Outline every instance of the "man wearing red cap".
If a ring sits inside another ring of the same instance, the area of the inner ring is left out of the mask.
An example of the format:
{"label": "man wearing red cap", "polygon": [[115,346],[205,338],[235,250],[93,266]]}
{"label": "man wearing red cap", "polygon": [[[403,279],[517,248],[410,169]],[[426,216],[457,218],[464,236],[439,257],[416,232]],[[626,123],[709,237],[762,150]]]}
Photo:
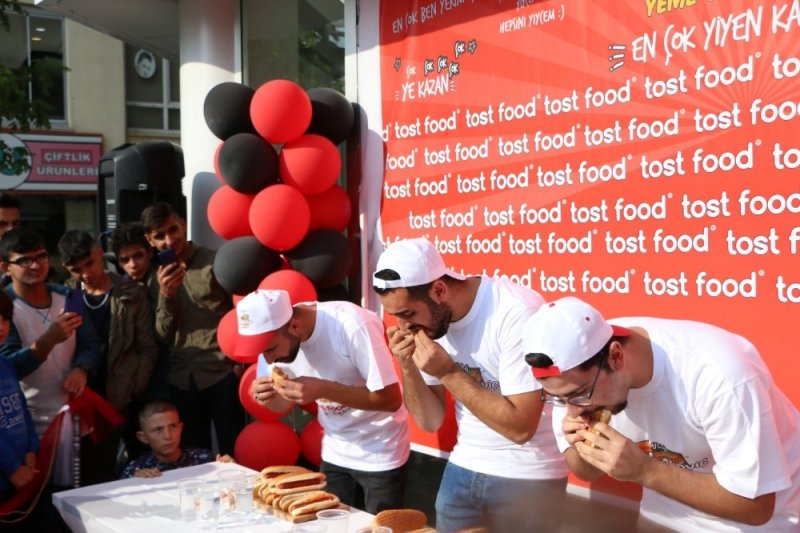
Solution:
{"label": "man wearing red cap", "polygon": [[548,531],[556,527],[557,514],[553,511],[565,494],[567,468],[556,446],[549,419],[550,407],[543,409],[539,387],[524,362],[520,339],[524,322],[544,302],[539,294],[508,281],[479,276],[467,278],[447,269],[439,253],[429,239],[419,238],[393,242],[380,257],[372,283],[386,312],[398,318],[397,325],[387,329],[389,344],[401,370],[405,403],[420,428],[431,433],[440,429],[446,413],[445,389],[455,397],[458,438],[445,469],[436,500],[436,528],[446,533],[472,527],[486,527],[493,532]]}
{"label": "man wearing red cap", "polygon": [[[799,531],[800,517],[800,413],[775,385],[755,346],[742,337],[705,323],[644,317],[614,319],[612,327],[592,306],[572,296],[545,305],[525,323],[523,342],[526,360],[543,386],[548,401],[554,404],[553,422],[559,444],[573,473],[589,482],[605,474],[619,480],[636,482],[644,487],[640,516],[677,531],[753,531]],[[594,415],[608,409],[614,415],[610,423],[594,422]]]}
{"label": "man wearing red cap", "polygon": [[406,410],[402,404],[402,395],[383,336],[383,324],[376,314],[348,302],[306,302],[291,306],[287,291],[259,290],[248,295],[237,304],[238,334],[237,351],[241,353],[263,353],[268,363],[282,370],[286,379],[274,380],[270,377],[256,378],[253,389],[256,401],[277,412],[284,412],[292,406],[317,402],[318,420],[324,429],[321,471],[326,474],[327,490],[337,495],[343,503],[362,508],[374,514],[383,510],[402,507],[406,465],[410,450]]}

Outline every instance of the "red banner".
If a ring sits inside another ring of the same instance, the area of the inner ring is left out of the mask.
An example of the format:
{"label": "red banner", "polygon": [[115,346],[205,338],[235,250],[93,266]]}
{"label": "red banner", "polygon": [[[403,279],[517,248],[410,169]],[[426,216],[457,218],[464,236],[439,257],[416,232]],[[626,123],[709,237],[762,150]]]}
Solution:
{"label": "red banner", "polygon": [[[606,317],[645,315],[700,320],[738,332],[756,343],[781,389],[799,406],[800,392],[795,377],[800,370],[793,335],[800,312],[800,171],[800,1],[619,0],[615,1],[393,1],[380,3],[380,49],[385,169],[381,222],[384,240],[423,235],[434,241],[451,267],[470,273],[506,276],[541,293],[547,300],[573,293],[597,306]],[[417,434],[416,440],[436,447],[433,437]]]}

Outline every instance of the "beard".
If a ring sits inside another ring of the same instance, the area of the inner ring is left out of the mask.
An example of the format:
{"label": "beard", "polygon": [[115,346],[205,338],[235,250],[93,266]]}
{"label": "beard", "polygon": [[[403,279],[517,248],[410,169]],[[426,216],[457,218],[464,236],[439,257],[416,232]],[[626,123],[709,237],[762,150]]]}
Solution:
{"label": "beard", "polygon": [[452,316],[452,310],[450,306],[446,304],[441,304],[431,301],[428,305],[431,315],[431,323],[429,327],[425,328],[430,338],[435,340],[444,336],[448,331]]}
{"label": "beard", "polygon": [[275,362],[285,363],[288,364],[294,362],[299,352],[300,348],[300,338],[289,333],[284,333],[285,337],[290,340],[290,347],[287,353],[284,357],[278,358]]}
{"label": "beard", "polygon": [[628,401],[626,400],[622,402],[608,407],[608,410],[612,412],[615,415],[621,412],[627,407]]}

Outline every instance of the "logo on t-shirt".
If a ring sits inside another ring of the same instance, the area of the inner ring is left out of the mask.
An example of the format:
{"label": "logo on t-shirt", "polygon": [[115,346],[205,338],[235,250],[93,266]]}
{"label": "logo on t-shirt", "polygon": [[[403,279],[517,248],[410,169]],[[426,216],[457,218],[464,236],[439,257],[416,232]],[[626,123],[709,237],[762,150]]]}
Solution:
{"label": "logo on t-shirt", "polygon": [[455,363],[470,377],[483,387],[494,391],[499,390],[499,381],[493,380],[484,380],[483,375],[480,368],[476,367],[471,367],[463,363]]}
{"label": "logo on t-shirt", "polygon": [[[680,467],[685,469],[694,470],[703,468],[707,466],[709,462],[709,458],[704,458],[690,463],[683,454],[670,450],[661,443],[650,441],[650,455],[659,460],[665,463]],[[640,448],[644,448],[641,443],[638,443]]]}
{"label": "logo on t-shirt", "polygon": [[351,409],[350,407],[334,402],[324,399],[317,400],[318,408],[325,413],[329,415],[340,416],[348,413]]}

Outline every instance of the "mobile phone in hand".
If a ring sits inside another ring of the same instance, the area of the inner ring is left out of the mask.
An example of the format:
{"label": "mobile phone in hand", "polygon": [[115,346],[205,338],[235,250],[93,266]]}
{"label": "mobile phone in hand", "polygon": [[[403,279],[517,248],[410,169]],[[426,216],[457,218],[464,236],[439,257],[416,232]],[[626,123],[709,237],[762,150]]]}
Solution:
{"label": "mobile phone in hand", "polygon": [[175,250],[170,248],[168,248],[163,251],[159,252],[158,257],[159,264],[162,266],[166,266],[177,262],[177,256]]}
{"label": "mobile phone in hand", "polygon": [[84,306],[83,291],[80,289],[67,289],[65,297],[64,312],[73,312],[82,315],[84,311]]}

